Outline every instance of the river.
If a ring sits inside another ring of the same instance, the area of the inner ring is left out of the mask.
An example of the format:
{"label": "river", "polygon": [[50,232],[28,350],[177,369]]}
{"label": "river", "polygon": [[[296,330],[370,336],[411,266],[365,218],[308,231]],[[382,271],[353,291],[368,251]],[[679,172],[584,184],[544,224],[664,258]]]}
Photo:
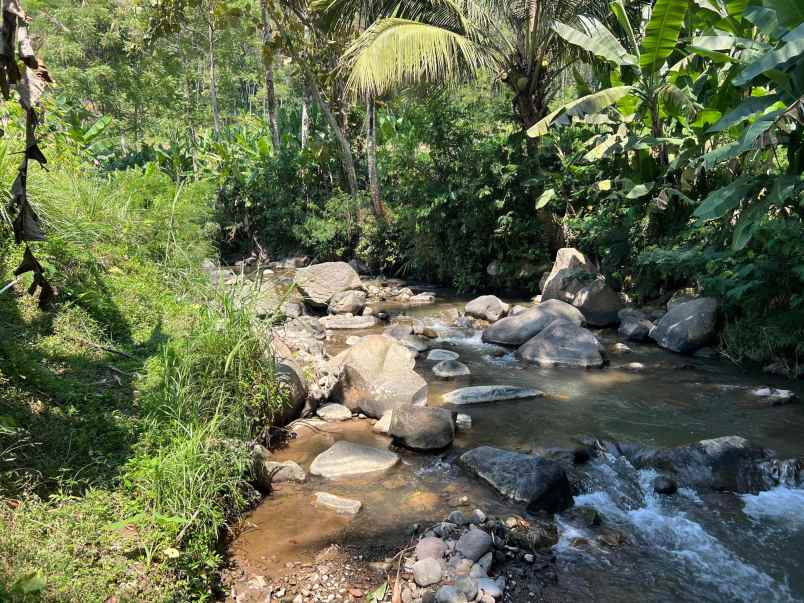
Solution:
{"label": "river", "polygon": [[[436,455],[399,451],[403,462],[382,475],[330,481],[310,475],[304,484],[281,484],[244,521],[243,528],[230,546],[231,558],[267,575],[293,562],[308,560],[331,542],[364,544],[367,551],[406,541],[411,525],[440,522],[463,496],[489,514],[524,513],[523,507],[506,500],[456,467],[455,459],[461,451],[483,444],[521,451],[560,446],[574,446],[586,436],[660,447],[676,446],[725,435],[739,435],[777,452],[781,457],[804,457],[804,407],[798,403],[772,407],[762,406],[750,390],[762,385],[793,389],[801,399],[801,385],[735,366],[725,360],[680,356],[650,345],[628,342],[631,352],[617,353],[613,346],[621,340],[614,329],[594,331],[608,352],[608,367],[596,370],[541,368],[521,364],[508,350],[481,343],[479,331],[450,327],[444,313],[451,308],[462,309],[465,301],[439,290],[436,304],[414,307],[385,303],[378,309],[422,319],[439,333],[431,347],[454,350],[471,370],[471,377],[442,382],[432,374],[433,362],[420,355],[415,368],[429,383],[429,405],[440,405],[443,393],[469,385],[520,385],[542,389],[544,398],[476,405],[458,409],[472,416],[472,429],[458,433],[452,449]],[[584,529],[559,515],[560,540],[553,549],[557,579],[541,593],[543,600],[592,601],[804,601],[804,490],[782,487],[753,496],[682,489],[674,496],[654,495],[651,483],[656,474],[649,470],[636,471],[625,459],[600,455],[584,467],[584,491],[575,497],[575,506],[593,507],[609,525],[627,536],[627,545],[603,546]],[[354,420],[318,428],[299,427],[300,436],[275,454],[276,460],[296,460],[306,469],[314,457],[340,438],[387,449],[390,439],[372,432],[370,421]],[[322,490],[363,501],[363,508],[354,519],[347,519],[311,505],[312,493]],[[336,331],[326,343],[331,355],[345,348],[345,337],[382,331],[378,328],[367,331]],[[643,370],[628,370],[627,363],[643,363]]]}

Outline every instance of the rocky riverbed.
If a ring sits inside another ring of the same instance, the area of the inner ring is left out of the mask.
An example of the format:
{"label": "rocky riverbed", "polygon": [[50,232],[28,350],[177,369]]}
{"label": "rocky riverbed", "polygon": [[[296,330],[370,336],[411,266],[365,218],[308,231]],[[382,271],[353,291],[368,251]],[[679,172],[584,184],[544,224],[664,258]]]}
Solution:
{"label": "rocky riverbed", "polygon": [[[800,473],[802,413],[796,387],[768,376],[737,371],[710,349],[717,319],[717,300],[676,295],[664,306],[635,307],[607,285],[592,263],[574,250],[562,250],[534,300],[503,300],[491,295],[458,301],[435,288],[406,287],[402,282],[364,279],[344,263],[320,264],[287,272],[279,268],[245,284],[233,274],[221,279],[250,291],[244,294],[260,316],[275,317],[267,332],[294,403],[287,430],[277,430],[255,446],[255,485],[269,496],[243,521],[229,548],[228,597],[238,601],[361,601],[375,593],[377,601],[680,600],[796,600],[804,596],[804,568],[791,552],[804,543],[804,500]],[[469,540],[490,544],[477,558],[465,546]],[[428,545],[439,554],[421,553]]]}

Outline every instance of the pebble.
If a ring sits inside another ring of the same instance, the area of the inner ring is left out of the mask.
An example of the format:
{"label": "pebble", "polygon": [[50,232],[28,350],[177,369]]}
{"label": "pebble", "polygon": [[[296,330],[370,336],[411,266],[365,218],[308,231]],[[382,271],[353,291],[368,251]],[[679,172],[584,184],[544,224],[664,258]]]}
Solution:
{"label": "pebble", "polygon": [[458,413],[455,418],[455,422],[457,429],[462,430],[468,430],[472,428],[472,419],[470,415],[463,413]]}
{"label": "pebble", "polygon": [[438,583],[441,579],[442,575],[442,568],[440,562],[431,557],[427,557],[418,561],[413,564],[413,573],[416,584],[423,587]]}

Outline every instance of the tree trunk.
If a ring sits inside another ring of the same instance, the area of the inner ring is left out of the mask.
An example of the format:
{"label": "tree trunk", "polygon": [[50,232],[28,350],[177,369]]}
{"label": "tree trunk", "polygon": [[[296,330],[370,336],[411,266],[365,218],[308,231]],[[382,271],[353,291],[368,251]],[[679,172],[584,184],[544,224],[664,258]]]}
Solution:
{"label": "tree trunk", "polygon": [[221,127],[220,109],[218,104],[216,80],[214,52],[214,31],[211,19],[212,15],[209,15],[208,30],[208,57],[209,75],[210,83],[209,87],[210,91],[210,99],[213,116],[213,125],[216,133],[220,133]]}
{"label": "tree trunk", "polygon": [[309,87],[306,82],[303,85],[300,133],[300,143],[303,150],[306,146],[309,138],[310,118],[310,96]]}
{"label": "tree trunk", "polygon": [[307,79],[310,92],[312,96],[331,128],[339,144],[340,157],[347,181],[349,191],[352,197],[356,197],[358,192],[357,183],[356,171],[353,158],[351,146],[343,131],[340,127],[328,104],[322,99],[317,83],[313,77],[308,75]]}
{"label": "tree trunk", "polygon": [[280,148],[280,137],[274,84],[273,63],[273,55],[267,51],[273,39],[268,12],[267,0],[261,0],[262,20],[263,30],[262,34],[263,50],[263,56],[265,71],[265,86],[266,90],[265,103],[265,115],[268,122],[271,134],[274,151],[278,152]]}
{"label": "tree trunk", "polygon": [[367,122],[366,149],[369,185],[371,194],[373,211],[375,216],[378,220],[384,220],[385,216],[385,208],[381,197],[380,186],[377,169],[376,144],[376,108],[373,96],[367,99]]}

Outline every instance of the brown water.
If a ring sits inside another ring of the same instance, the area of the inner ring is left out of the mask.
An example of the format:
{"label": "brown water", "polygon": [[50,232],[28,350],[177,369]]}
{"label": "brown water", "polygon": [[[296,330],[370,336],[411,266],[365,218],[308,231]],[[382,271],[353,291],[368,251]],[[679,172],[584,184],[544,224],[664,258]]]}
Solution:
{"label": "brown water", "polygon": [[[454,350],[472,371],[471,377],[448,382],[435,379],[431,362],[419,357],[416,368],[430,384],[429,404],[440,405],[443,393],[468,385],[510,384],[534,387],[545,392],[544,398],[461,407],[473,419],[473,429],[459,433],[452,450],[434,456],[398,450],[403,462],[386,473],[332,481],[310,476],[306,484],[282,484],[248,518],[232,547],[232,555],[269,574],[291,561],[305,561],[332,542],[397,544],[406,541],[412,525],[440,521],[466,497],[471,508],[479,507],[491,514],[524,511],[461,472],[453,462],[460,450],[483,444],[526,451],[541,447],[572,446],[584,435],[661,447],[687,444],[701,439],[736,434],[773,449],[783,456],[804,456],[804,407],[800,404],[762,408],[749,390],[762,384],[796,390],[801,399],[802,386],[740,368],[721,360],[707,360],[676,355],[653,346],[628,343],[633,351],[620,355],[611,350],[619,340],[614,330],[596,332],[609,353],[610,366],[602,370],[546,369],[522,365],[506,350],[481,343],[479,332],[449,328],[441,314],[451,307],[463,308],[462,300],[448,299],[435,305],[408,308],[385,303],[386,310],[423,319],[440,333],[432,347]],[[609,524],[628,534],[633,544],[614,550],[572,545],[585,535],[560,519],[561,540],[555,548],[560,579],[550,590],[554,599],[580,601],[804,601],[804,490],[781,488],[757,496],[713,495],[682,489],[676,497],[658,498],[651,491],[651,471],[637,471],[621,460],[600,458],[585,469],[589,492],[576,497],[576,505],[594,506]],[[299,437],[275,457],[295,460],[307,469],[312,459],[339,438],[387,449],[390,439],[372,432],[370,422],[356,420],[314,428],[299,427]],[[352,521],[313,505],[310,500],[319,489],[363,501],[363,509]],[[345,337],[368,332],[336,332],[327,344],[333,353],[344,347]],[[647,367],[637,373],[622,366],[638,361]]]}

